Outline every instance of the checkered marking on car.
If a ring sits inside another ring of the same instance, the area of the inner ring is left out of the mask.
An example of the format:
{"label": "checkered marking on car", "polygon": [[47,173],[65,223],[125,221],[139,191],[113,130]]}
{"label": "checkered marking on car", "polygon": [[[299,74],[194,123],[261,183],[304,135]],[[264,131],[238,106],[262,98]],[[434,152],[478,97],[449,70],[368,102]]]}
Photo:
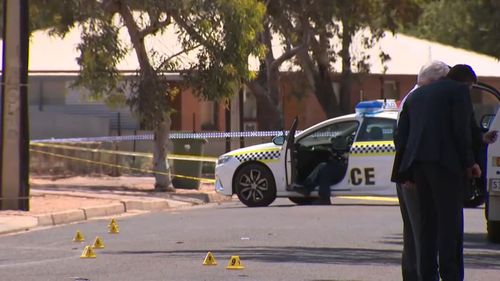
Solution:
{"label": "checkered marking on car", "polygon": [[354,156],[378,155],[395,154],[395,147],[392,141],[384,141],[382,142],[360,142],[354,143],[350,150],[351,155]]}
{"label": "checkered marking on car", "polygon": [[234,156],[241,162],[252,161],[258,160],[259,161],[264,161],[277,160],[280,156],[280,150],[274,150],[270,151],[258,151],[237,155]]}

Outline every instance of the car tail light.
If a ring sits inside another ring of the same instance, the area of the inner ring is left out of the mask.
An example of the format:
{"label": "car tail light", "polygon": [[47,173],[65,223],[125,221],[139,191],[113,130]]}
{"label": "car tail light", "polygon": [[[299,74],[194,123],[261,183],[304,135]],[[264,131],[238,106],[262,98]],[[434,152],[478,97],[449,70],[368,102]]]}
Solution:
{"label": "car tail light", "polygon": [[493,157],[492,165],[496,167],[500,167],[500,157]]}

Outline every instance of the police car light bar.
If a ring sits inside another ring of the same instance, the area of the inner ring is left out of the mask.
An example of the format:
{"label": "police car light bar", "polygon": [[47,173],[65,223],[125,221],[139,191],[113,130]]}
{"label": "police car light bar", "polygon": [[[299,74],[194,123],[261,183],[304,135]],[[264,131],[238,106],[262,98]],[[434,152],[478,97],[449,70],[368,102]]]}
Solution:
{"label": "police car light bar", "polygon": [[356,113],[359,114],[372,114],[384,111],[393,111],[398,109],[397,102],[393,99],[387,99],[385,100],[379,100],[363,101],[357,104],[355,108]]}

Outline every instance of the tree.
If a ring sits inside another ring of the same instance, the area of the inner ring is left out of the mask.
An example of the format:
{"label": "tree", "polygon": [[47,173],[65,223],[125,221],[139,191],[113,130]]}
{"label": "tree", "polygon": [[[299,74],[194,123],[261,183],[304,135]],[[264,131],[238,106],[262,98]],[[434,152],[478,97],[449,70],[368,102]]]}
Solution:
{"label": "tree", "polygon": [[258,38],[258,42],[265,47],[265,54],[260,61],[260,67],[257,77],[254,79],[246,81],[246,85],[252,92],[256,98],[257,102],[257,117],[260,130],[275,130],[282,129],[283,125],[280,94],[280,68],[283,63],[291,59],[295,56],[302,50],[307,50],[309,42],[308,35],[304,33],[301,40],[293,40],[290,38],[282,37],[281,43],[283,47],[282,53],[276,57],[272,47],[273,34],[279,33],[280,22],[285,15],[289,12],[294,12],[289,9],[288,5],[294,5],[295,1],[272,1],[266,1],[266,14],[263,25],[263,29]]}
{"label": "tree", "polygon": [[[179,71],[180,65],[186,65],[180,56],[194,51],[198,60],[185,68],[186,85],[191,86],[200,98],[226,100],[239,90],[241,81],[248,80],[251,74],[248,69],[248,56],[252,53],[258,55],[261,50],[254,37],[261,31],[262,18],[265,7],[255,0],[189,0],[165,1],[145,0],[141,1],[129,0],[45,0],[37,3],[33,10],[38,11],[43,18],[40,22],[51,27],[50,32],[63,36],[72,28],[77,25],[82,29],[82,40],[78,47],[80,54],[77,60],[81,69],[76,85],[89,89],[93,97],[113,101],[124,99],[143,125],[150,127],[154,135],[153,164],[156,178],[155,189],[163,191],[170,188],[169,172],[166,163],[166,145],[169,135],[172,110],[172,100],[179,91],[179,85],[172,84],[166,77],[166,72]],[[148,39],[173,27],[177,28],[178,40],[181,44],[182,50],[170,56],[147,46]],[[116,67],[129,51],[134,51],[139,64],[136,76],[126,84]],[[42,2],[57,8],[50,19],[41,7]],[[131,40],[126,41],[120,36],[120,32],[125,32]],[[125,96],[125,86],[129,86],[130,92]]]}
{"label": "tree", "polygon": [[404,32],[425,39],[439,42],[446,44],[460,47],[500,58],[500,15],[500,2],[496,0],[442,0],[438,1],[431,1],[422,5],[423,13],[418,22],[405,28]]}
{"label": "tree", "polygon": [[[364,5],[359,5],[359,2],[344,0],[336,1],[337,6],[335,7],[336,13],[335,19],[340,23],[339,35],[341,42],[341,47],[338,54],[342,60],[342,71],[340,77],[340,106],[344,114],[350,112],[350,103],[351,89],[353,81],[352,69],[354,65],[358,73],[368,73],[370,70],[370,66],[367,62],[370,57],[366,53],[362,52],[356,56],[350,51],[354,36],[359,36],[358,40],[361,41],[361,45],[365,50],[373,48],[378,41],[383,37],[386,31],[394,32],[399,29],[404,24],[410,24],[417,21],[421,12],[418,1],[410,0],[401,1],[399,0],[367,0],[363,1]],[[390,59],[390,55],[381,51],[379,57],[382,63]],[[362,32],[366,30],[370,32]]]}
{"label": "tree", "polygon": [[[286,60],[300,67],[300,79],[292,79],[292,87],[299,94],[307,89],[312,90],[328,119],[352,111],[350,104],[351,86],[353,82],[353,70],[359,73],[369,72],[370,67],[367,63],[369,57],[366,52],[354,53],[350,50],[354,40],[358,40],[365,49],[371,49],[383,35],[386,30],[394,31],[400,28],[403,22],[415,22],[420,12],[419,0],[367,0],[359,1],[339,0],[335,1],[315,0],[270,0],[265,2],[268,9],[265,23],[264,32],[259,38],[263,44],[267,46],[268,53],[262,63],[258,78],[249,83],[253,93],[258,97],[259,105],[264,104],[264,112],[274,116],[279,115],[279,102],[277,84],[280,75],[279,68]],[[283,48],[282,54],[276,58],[270,49],[272,36],[280,37]],[[340,72],[340,93],[335,93],[332,76],[332,72]],[[341,60],[342,69],[334,69],[334,63]],[[380,57],[382,61],[389,59],[388,55],[381,52]]]}

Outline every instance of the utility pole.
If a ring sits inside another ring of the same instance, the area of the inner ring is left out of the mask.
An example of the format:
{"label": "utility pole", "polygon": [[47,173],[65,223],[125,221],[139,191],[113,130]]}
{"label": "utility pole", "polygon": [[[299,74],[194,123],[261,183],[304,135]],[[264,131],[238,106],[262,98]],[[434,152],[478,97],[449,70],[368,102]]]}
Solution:
{"label": "utility pole", "polygon": [[0,210],[29,210],[29,148],[28,105],[27,92],[28,80],[28,0],[3,0],[3,57],[1,88],[1,105],[0,109],[1,123],[0,138],[1,142],[0,159],[1,180],[0,193]]}

